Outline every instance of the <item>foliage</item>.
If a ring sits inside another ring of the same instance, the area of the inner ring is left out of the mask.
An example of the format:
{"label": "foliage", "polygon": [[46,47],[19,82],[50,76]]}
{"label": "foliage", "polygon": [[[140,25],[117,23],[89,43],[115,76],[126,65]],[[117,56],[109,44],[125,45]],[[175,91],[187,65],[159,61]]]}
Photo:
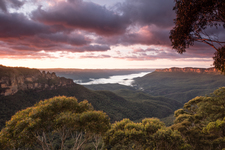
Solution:
{"label": "foliage", "polygon": [[153,118],[145,118],[147,119],[143,119],[141,123],[135,123],[131,121],[128,119],[124,119],[121,121],[113,124],[111,129],[107,132],[104,140],[106,144],[107,145],[113,149],[120,149],[120,150],[124,149],[128,150],[129,149],[133,149],[140,150],[144,149],[167,150],[176,150],[185,148],[185,144],[179,132],[178,131],[174,131],[169,128],[165,127],[163,121],[162,123],[159,119]]}
{"label": "foliage", "polygon": [[172,99],[177,100],[177,101],[182,103],[183,104],[187,102],[191,99],[197,96],[204,96],[211,93],[215,90],[225,85],[225,76],[220,74],[206,73],[184,72],[157,72],[155,71],[143,77],[135,79],[135,84],[137,88],[141,87],[145,93],[148,93],[149,95],[156,96],[161,96]]}
{"label": "foliage", "polygon": [[[135,109],[138,109],[140,114],[134,114],[139,116],[141,117],[137,119],[140,120],[146,117],[148,118],[151,117],[163,118],[168,116],[169,114],[173,115],[173,112],[179,108],[182,107],[182,103],[178,102],[178,101],[160,96],[153,96],[147,93],[140,90],[135,89],[132,87],[119,85],[117,84],[102,84],[98,85],[89,85],[84,87],[86,87],[93,90],[103,90],[101,89],[109,90],[113,92],[117,95],[124,98],[125,99],[131,103],[136,106]],[[95,92],[107,93],[109,93],[105,91],[97,91]],[[128,118],[132,119],[133,121],[135,120],[130,117]],[[172,120],[171,123],[173,122]]]}
{"label": "foliage", "polygon": [[213,150],[225,148],[224,131],[225,104],[225,99],[224,101],[225,95],[225,89],[224,87],[215,91],[211,96],[207,96],[203,97],[204,96],[194,98],[184,105],[183,109],[180,109],[174,112],[176,119],[172,128],[177,130],[181,132],[182,136],[185,137],[186,142],[192,146],[192,149],[196,150],[201,149],[206,149]]}
{"label": "foliage", "polygon": [[[116,94],[122,97],[123,97],[128,100],[134,102],[138,102],[143,103],[147,106],[148,104],[148,107],[153,109],[152,107],[154,106],[156,110],[155,111],[159,113],[163,113],[164,112],[160,112],[156,109],[162,109],[167,110],[167,112],[168,114],[170,109],[171,110],[173,111],[181,107],[182,105],[181,103],[175,100],[161,96],[153,96],[145,92],[137,90],[138,91],[124,90],[118,90],[113,92],[117,93]],[[160,115],[158,114],[158,118],[161,118]],[[153,111],[152,113],[154,113]]]}
{"label": "foliage", "polygon": [[41,101],[33,106],[18,112],[6,123],[6,127],[1,130],[0,134],[0,138],[4,143],[6,147],[11,148],[17,148],[30,147],[38,144],[44,149],[51,150],[55,149],[54,140],[55,137],[60,137],[61,144],[60,146],[61,150],[65,148],[65,143],[68,138],[73,138],[73,149],[79,149],[86,141],[91,139],[96,135],[100,137],[107,131],[110,126],[109,120],[105,113],[98,111],[94,111],[92,106],[87,101],[83,101],[79,103],[77,101],[74,97],[67,97],[63,96],[61,97],[56,97],[43,101]]}
{"label": "foliage", "polygon": [[140,119],[152,117],[156,117],[161,118],[168,116],[169,114],[173,114],[173,111],[183,106],[178,102],[174,103],[175,101],[167,98],[146,96],[146,99],[142,99],[138,98],[134,101],[130,99],[124,98],[114,93],[107,91],[92,91],[80,85],[76,84],[70,87],[58,87],[57,89],[47,90],[42,91],[36,90],[18,91],[16,94],[8,96],[0,96],[0,103],[1,107],[0,112],[1,117],[0,120],[0,127],[2,128],[5,124],[6,121],[10,119],[12,115],[13,115],[18,111],[32,106],[40,100],[43,99],[47,99],[56,96],[63,95],[68,96],[72,96],[77,98],[79,102],[85,99],[90,103],[91,103],[95,110],[102,110],[108,114],[110,118],[111,122],[122,120],[124,118],[128,118],[134,121]]}
{"label": "foliage", "polygon": [[110,83],[106,84],[98,84],[84,85],[84,87],[85,87],[92,90],[105,90],[115,92],[113,91],[122,90],[127,90],[136,91],[136,89],[130,86],[127,86],[116,83],[112,84],[113,83]]}
{"label": "foliage", "polygon": [[174,114],[169,115],[168,117],[162,118],[160,120],[165,123],[166,126],[170,126],[173,125],[175,119]]}
{"label": "foliage", "polygon": [[[218,51],[224,50],[225,45],[225,41],[221,41],[218,36],[214,34],[210,34],[206,28],[211,27],[220,28],[222,25],[225,29],[225,2],[222,0],[203,0],[199,1],[193,0],[175,0],[176,3],[174,9],[176,13],[175,26],[170,33],[170,39],[172,43],[173,48],[177,50],[180,53],[184,53],[189,46],[194,44],[194,41],[201,42],[205,43],[212,47]],[[216,68],[224,72],[224,65],[222,58],[225,56],[219,57],[216,52],[214,59],[214,64]],[[222,63],[217,60],[221,59]],[[217,66],[223,66],[222,68]],[[224,53],[219,54],[225,54]]]}
{"label": "foliage", "polygon": [[214,58],[213,56],[214,62],[215,69],[216,67],[219,71],[220,69],[225,75],[225,47],[221,47],[220,49],[219,47],[215,53],[215,54]]}

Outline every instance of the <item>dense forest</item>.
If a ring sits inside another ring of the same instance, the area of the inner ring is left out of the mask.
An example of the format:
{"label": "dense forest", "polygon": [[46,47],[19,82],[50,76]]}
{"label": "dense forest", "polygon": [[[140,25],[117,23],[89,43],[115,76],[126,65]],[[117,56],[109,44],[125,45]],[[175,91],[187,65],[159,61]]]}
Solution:
{"label": "dense forest", "polygon": [[166,127],[163,122],[156,118],[146,118],[141,120],[141,122],[134,122],[129,119],[124,119],[111,124],[107,115],[101,111],[95,111],[90,103],[86,101],[78,102],[76,98],[72,97],[54,97],[38,103],[21,111],[17,112],[0,132],[0,146],[6,149],[10,148],[17,149],[75,149],[139,149],[149,149],[166,150],[179,149],[193,150],[206,149],[213,150],[225,148],[224,132],[225,124],[225,109],[224,107],[225,103],[224,98],[225,92],[225,88],[216,89],[210,96],[204,96],[196,97],[187,102],[182,108],[175,111],[174,114],[176,118],[172,126]]}
{"label": "dense forest", "polygon": [[151,97],[143,102],[139,101],[133,101],[127,100],[122,97],[117,95],[112,92],[108,91],[92,91],[80,85],[75,85],[72,87],[62,87],[52,90],[46,90],[42,91],[34,90],[20,91],[13,95],[7,96],[0,96],[1,111],[0,112],[1,118],[0,122],[2,128],[4,125],[6,120],[9,120],[13,114],[20,110],[33,105],[41,100],[47,99],[52,97],[61,95],[62,96],[72,96],[77,98],[79,102],[84,100],[88,100],[93,106],[97,110],[102,110],[108,114],[111,119],[111,122],[118,121],[124,118],[128,118],[134,121],[142,118],[149,117],[155,117],[162,118],[166,117],[174,111],[182,106],[181,103],[177,102],[177,101],[162,97]]}

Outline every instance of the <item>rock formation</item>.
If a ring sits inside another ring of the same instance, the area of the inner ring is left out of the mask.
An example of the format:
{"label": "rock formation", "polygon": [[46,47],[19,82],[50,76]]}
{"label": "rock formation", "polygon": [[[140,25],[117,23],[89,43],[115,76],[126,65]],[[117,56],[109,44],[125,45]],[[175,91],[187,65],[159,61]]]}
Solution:
{"label": "rock formation", "polygon": [[194,68],[190,67],[182,68],[172,67],[174,68],[161,69],[157,69],[154,71],[159,72],[183,72],[187,73],[191,72],[200,73],[209,73],[220,74],[221,72],[214,68]]}
{"label": "rock formation", "polygon": [[20,90],[24,90],[35,89],[39,90],[52,89],[56,89],[57,87],[64,86],[71,86],[75,84],[72,79],[67,79],[63,77],[57,77],[55,73],[45,72],[46,71],[41,72],[37,69],[33,69],[18,67],[7,67],[0,65],[0,95],[4,95],[5,96],[14,94]]}

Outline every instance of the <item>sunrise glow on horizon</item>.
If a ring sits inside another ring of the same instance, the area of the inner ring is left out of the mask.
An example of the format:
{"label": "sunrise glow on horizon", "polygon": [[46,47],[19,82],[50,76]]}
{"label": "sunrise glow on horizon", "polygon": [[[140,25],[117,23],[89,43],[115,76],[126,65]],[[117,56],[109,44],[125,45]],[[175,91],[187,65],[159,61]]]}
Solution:
{"label": "sunrise glow on horizon", "polygon": [[86,59],[77,60],[65,59],[61,58],[59,59],[52,59],[50,60],[46,59],[42,60],[32,59],[27,59],[17,60],[19,61],[12,59],[2,59],[0,64],[7,66],[14,67],[21,67],[36,68],[40,69],[51,68],[64,68],[91,69],[137,69],[146,68],[153,69],[160,68],[181,67],[179,68],[187,67],[204,68],[208,68],[212,67],[212,62],[204,61],[199,61],[197,64],[195,60],[191,61],[190,60],[184,61],[181,65],[180,61],[166,60],[145,61],[144,62],[140,61],[129,61],[114,59],[107,60],[107,64],[105,59],[100,59],[96,60]]}

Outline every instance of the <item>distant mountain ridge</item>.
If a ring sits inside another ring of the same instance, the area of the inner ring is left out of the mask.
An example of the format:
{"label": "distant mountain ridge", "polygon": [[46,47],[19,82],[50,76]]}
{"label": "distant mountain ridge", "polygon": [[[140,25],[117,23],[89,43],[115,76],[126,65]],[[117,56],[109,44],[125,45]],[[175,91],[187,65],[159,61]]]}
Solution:
{"label": "distant mountain ridge", "polygon": [[225,76],[218,71],[214,68],[207,68],[209,69],[201,68],[171,68],[167,69],[158,69],[151,73],[139,78],[135,78],[134,81],[133,86],[137,88],[137,89],[141,89],[144,92],[149,94],[153,96],[163,96],[169,98],[174,99],[184,104],[185,103],[191,99],[197,96],[203,96],[207,95],[211,93],[215,90],[221,87],[225,87]]}
{"label": "distant mountain ridge", "polygon": [[172,67],[173,68],[160,69],[156,69],[155,72],[185,72],[189,73],[193,72],[198,73],[213,73],[217,74],[222,72],[219,71],[215,68],[214,67],[210,68],[196,68],[188,67],[184,68]]}
{"label": "distant mountain ridge", "polygon": [[134,74],[142,72],[151,72],[155,70],[156,69],[39,69],[44,71],[55,72],[57,75],[58,76],[72,79],[77,83],[79,83],[84,82],[82,83],[93,81],[92,79],[107,78],[111,77],[109,76],[123,75]]}
{"label": "distant mountain ridge", "polygon": [[63,77],[57,77],[55,73],[51,73],[47,72],[47,74],[45,71],[41,72],[37,69],[32,69],[20,67],[7,67],[0,65],[0,95],[5,95],[3,96],[12,95],[16,93],[20,90],[26,90],[35,89],[39,90],[50,89],[55,89],[58,87],[66,86],[70,86],[75,84],[72,79],[67,79]]}

